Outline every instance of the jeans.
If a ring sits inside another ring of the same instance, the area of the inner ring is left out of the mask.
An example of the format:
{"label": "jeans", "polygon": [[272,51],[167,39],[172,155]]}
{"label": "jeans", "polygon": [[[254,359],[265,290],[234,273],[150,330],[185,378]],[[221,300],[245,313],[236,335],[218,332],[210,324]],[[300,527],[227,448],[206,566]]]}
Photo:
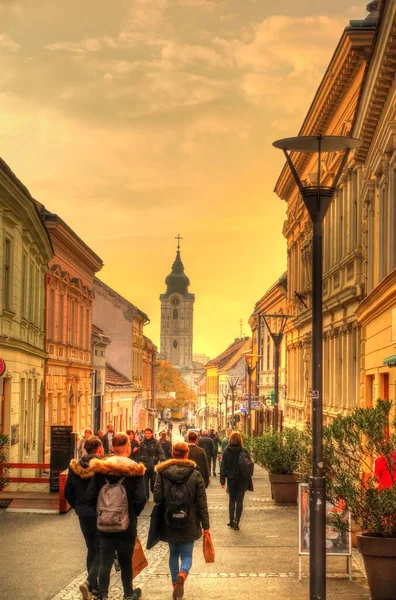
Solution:
{"label": "jeans", "polygon": [[98,533],[100,552],[99,585],[99,592],[101,597],[107,597],[108,593],[111,570],[114,560],[116,550],[121,571],[121,578],[124,592],[124,596],[132,596],[133,592],[132,581],[132,558],[136,535],[136,531],[129,530],[119,533]]}
{"label": "jeans", "polygon": [[100,557],[99,542],[97,534],[97,517],[81,516],[79,518],[80,527],[84,537],[87,549],[86,566],[88,574],[87,580],[90,589],[98,590],[98,574],[100,562]]}
{"label": "jeans", "polygon": [[[189,542],[185,542],[169,543],[169,548],[170,552],[169,563],[172,581],[172,583],[176,583],[177,576],[181,571],[187,575],[188,575],[192,565],[192,556],[194,545],[194,541]],[[178,563],[180,558],[181,564]]]}
{"label": "jeans", "polygon": [[211,470],[212,462],[213,460],[213,474],[217,473],[216,472],[217,452],[216,455],[210,458],[209,461],[209,470]]}
{"label": "jeans", "polygon": [[244,486],[238,480],[234,479],[227,479],[229,495],[229,515],[230,521],[240,521],[242,515],[243,507],[243,503],[244,497],[246,490]]}
{"label": "jeans", "polygon": [[146,497],[148,501],[150,494],[150,488],[152,493],[154,493],[154,486],[155,478],[156,474],[154,470],[149,470],[151,471],[146,471],[144,477],[145,477],[146,493]]}

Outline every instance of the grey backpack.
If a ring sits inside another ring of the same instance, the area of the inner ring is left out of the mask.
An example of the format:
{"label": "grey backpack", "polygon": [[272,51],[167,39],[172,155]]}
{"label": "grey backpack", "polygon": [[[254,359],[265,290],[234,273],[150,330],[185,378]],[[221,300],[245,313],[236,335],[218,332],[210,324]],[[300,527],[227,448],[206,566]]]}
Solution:
{"label": "grey backpack", "polygon": [[130,522],[128,507],[128,503],[126,491],[122,483],[126,477],[122,477],[117,483],[111,484],[106,478],[106,483],[101,489],[98,496],[97,505],[97,527],[99,531],[110,533],[124,532],[128,527]]}

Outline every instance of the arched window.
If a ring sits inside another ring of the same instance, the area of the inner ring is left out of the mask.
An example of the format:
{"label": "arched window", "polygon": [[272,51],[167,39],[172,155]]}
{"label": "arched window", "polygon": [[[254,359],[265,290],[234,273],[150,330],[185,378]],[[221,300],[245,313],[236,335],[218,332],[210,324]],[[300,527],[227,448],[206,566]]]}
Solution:
{"label": "arched window", "polygon": [[174,339],[173,344],[174,349],[176,349],[178,345],[177,341],[175,340]]}
{"label": "arched window", "polygon": [[176,320],[178,319],[178,309],[176,308],[174,309],[173,310],[173,319]]}

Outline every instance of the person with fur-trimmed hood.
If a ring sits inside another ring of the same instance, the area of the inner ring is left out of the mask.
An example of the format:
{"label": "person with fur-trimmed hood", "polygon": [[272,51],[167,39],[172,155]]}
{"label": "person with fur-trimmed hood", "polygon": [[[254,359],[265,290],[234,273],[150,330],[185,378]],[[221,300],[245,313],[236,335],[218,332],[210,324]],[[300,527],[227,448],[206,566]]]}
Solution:
{"label": "person with fur-trimmed hood", "polygon": [[[201,524],[204,531],[209,531],[209,518],[205,485],[202,477],[196,467],[196,463],[188,459],[189,447],[185,442],[173,444],[172,451],[173,458],[158,464],[156,468],[156,476],[154,490],[154,499],[156,503],[164,502],[164,517],[161,529],[161,540],[168,543],[170,552],[169,563],[173,587],[173,596],[174,600],[182,599],[184,592],[184,584],[192,565],[192,558],[194,542],[202,536]],[[179,509],[175,504],[171,504],[172,500],[184,499]],[[179,516],[185,519],[184,527],[180,527],[180,522]],[[173,519],[179,520],[175,528]],[[180,514],[175,514],[178,510]]]}
{"label": "person with fur-trimmed hood", "polygon": [[143,464],[137,463],[129,458],[131,450],[129,438],[126,433],[118,433],[113,436],[112,443],[114,455],[101,460],[92,460],[90,465],[95,474],[91,481],[86,494],[86,498],[89,503],[96,505],[101,488],[107,483],[112,484],[119,483],[125,488],[128,504],[129,525],[125,531],[117,532],[108,532],[98,531],[100,553],[99,584],[100,600],[107,600],[110,580],[110,574],[116,550],[121,570],[121,576],[124,592],[124,600],[137,600],[141,595],[140,587],[133,590],[132,583],[132,557],[137,531],[137,519],[144,507],[146,500],[146,494],[144,477],[145,469]]}
{"label": "person with fur-trimmed hood", "polygon": [[104,452],[100,439],[93,436],[85,440],[84,455],[78,460],[72,459],[70,463],[64,494],[66,499],[70,505],[75,511],[79,519],[80,527],[86,543],[87,549],[86,565],[88,574],[87,581],[79,585],[83,600],[87,600],[90,596],[94,600],[98,599],[98,582],[99,560],[100,559],[97,532],[97,520],[95,508],[89,505],[86,500],[85,495],[94,473],[90,463],[93,458],[99,458],[103,456]]}

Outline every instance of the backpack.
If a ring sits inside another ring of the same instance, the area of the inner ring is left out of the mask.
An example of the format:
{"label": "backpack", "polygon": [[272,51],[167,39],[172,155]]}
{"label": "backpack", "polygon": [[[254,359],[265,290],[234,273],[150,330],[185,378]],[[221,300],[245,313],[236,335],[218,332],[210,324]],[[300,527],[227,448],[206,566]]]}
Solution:
{"label": "backpack", "polygon": [[247,452],[242,450],[239,455],[237,465],[237,470],[238,476],[242,479],[249,479],[253,476],[254,468],[254,464]]}
{"label": "backpack", "polygon": [[126,477],[122,477],[119,481],[111,485],[106,477],[106,482],[101,489],[98,496],[97,505],[97,527],[99,531],[110,533],[124,532],[128,527],[130,522],[127,496],[126,491],[122,483]]}
{"label": "backpack", "polygon": [[182,529],[186,528],[189,524],[191,519],[192,500],[188,489],[188,485],[194,473],[194,470],[190,476],[184,479],[176,482],[172,482],[166,496],[166,500],[165,521],[171,528]]}

